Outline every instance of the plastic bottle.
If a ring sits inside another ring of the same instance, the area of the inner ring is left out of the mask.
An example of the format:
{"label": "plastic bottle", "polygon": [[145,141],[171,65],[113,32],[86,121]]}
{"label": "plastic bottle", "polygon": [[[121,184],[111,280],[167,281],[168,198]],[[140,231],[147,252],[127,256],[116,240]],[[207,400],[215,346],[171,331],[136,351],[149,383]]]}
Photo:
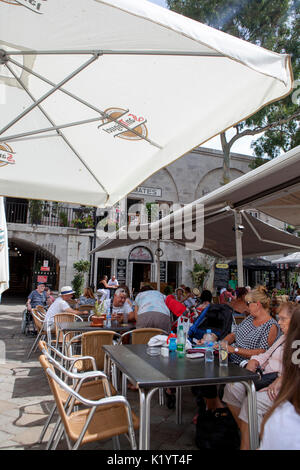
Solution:
{"label": "plastic bottle", "polygon": [[179,328],[177,336],[177,349],[178,357],[184,357],[185,353],[185,336],[182,325],[180,325]]}
{"label": "plastic bottle", "polygon": [[214,360],[214,350],[213,346],[214,342],[214,338],[210,329],[207,329],[207,330],[203,337],[204,341],[205,351],[205,362],[213,362]]}

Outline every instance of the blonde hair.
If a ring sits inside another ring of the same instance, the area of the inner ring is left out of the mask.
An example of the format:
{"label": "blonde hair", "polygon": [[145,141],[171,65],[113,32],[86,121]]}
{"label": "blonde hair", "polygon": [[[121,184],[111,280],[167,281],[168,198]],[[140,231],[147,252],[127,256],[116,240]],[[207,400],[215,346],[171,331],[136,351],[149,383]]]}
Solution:
{"label": "blonde hair", "polygon": [[245,301],[248,302],[260,302],[263,308],[265,309],[269,309],[270,305],[270,300],[266,287],[262,285],[259,285],[245,296]]}

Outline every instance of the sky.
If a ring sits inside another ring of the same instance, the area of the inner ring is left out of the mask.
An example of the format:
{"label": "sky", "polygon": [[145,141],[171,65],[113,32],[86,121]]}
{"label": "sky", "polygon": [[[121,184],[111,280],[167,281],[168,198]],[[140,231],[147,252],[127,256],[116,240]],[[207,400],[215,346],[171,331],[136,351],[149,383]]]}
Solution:
{"label": "sky", "polygon": [[[232,146],[231,151],[237,153],[249,155],[254,155],[250,145],[253,140],[253,138],[247,136],[240,139]],[[214,148],[212,149],[222,150],[219,136],[216,137],[205,143],[202,147]],[[147,0],[160,6],[167,8],[166,0]],[[229,140],[230,136],[235,134],[235,130],[230,130],[226,134]]]}

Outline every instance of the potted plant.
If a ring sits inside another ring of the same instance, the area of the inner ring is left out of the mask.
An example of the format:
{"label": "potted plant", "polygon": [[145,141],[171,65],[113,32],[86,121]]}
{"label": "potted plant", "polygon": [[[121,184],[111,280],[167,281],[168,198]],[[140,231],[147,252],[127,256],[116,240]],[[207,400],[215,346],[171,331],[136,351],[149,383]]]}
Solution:
{"label": "potted plant", "polygon": [[104,321],[106,317],[105,312],[105,308],[104,301],[100,302],[100,304],[97,300],[95,303],[94,310],[94,315],[92,315],[91,319],[92,321],[91,326],[102,326],[104,325]]}
{"label": "potted plant", "polygon": [[73,264],[73,268],[75,269],[76,273],[72,281],[72,286],[75,293],[76,298],[79,298],[82,293],[84,284],[84,274],[88,272],[90,268],[90,262],[86,260],[79,260]]}

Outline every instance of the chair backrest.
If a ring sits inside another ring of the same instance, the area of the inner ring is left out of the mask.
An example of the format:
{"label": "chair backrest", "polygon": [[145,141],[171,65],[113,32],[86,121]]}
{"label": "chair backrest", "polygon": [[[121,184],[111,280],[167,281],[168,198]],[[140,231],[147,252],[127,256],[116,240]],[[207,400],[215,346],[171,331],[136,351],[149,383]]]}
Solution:
{"label": "chair backrest", "polygon": [[[155,328],[139,328],[141,329],[136,329],[129,332],[128,332],[131,336],[132,340],[132,344],[147,344],[149,340],[153,337],[157,335],[163,334],[167,334],[168,336],[168,333],[161,329]],[[122,339],[124,335],[122,335]]]}
{"label": "chair backrest", "polygon": [[78,309],[80,311],[82,311],[89,310],[89,311],[94,309],[94,305],[88,304],[83,304],[79,306]]}
{"label": "chair backrest", "polygon": [[31,311],[34,323],[36,328],[39,333],[41,329],[43,329],[44,320],[44,316],[41,314],[40,313],[37,309],[33,308]]}
{"label": "chair backrest", "polygon": [[38,312],[44,316],[46,315],[46,311],[44,307],[41,305],[37,305],[35,308]]}
{"label": "chair backrest", "polygon": [[[104,352],[102,348],[103,345],[111,345],[114,337],[117,333],[113,331],[107,330],[101,331],[95,331],[83,333],[81,338],[82,350],[82,356],[91,356],[95,358],[98,371],[104,369]],[[84,365],[84,370],[86,370],[85,367],[90,367],[91,363],[90,361],[83,361],[87,364]]]}
{"label": "chair backrest", "polygon": [[[59,313],[55,315],[54,316],[54,321],[56,334],[57,342],[62,343],[63,339],[63,334],[59,328],[58,325],[60,323],[64,323],[73,322],[77,320],[82,321],[83,321],[81,317],[75,314],[71,313]],[[76,333],[69,333],[68,337],[69,339]]]}

